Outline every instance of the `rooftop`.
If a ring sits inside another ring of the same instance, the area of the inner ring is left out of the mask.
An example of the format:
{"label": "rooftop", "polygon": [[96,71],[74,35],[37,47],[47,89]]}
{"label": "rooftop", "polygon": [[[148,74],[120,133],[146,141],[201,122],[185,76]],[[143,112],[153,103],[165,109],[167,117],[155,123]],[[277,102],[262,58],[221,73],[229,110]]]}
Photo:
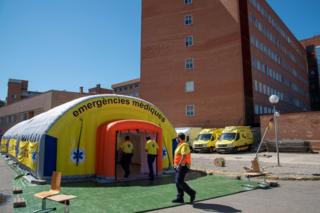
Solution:
{"label": "rooftop", "polygon": [[114,84],[111,86],[112,88],[113,89],[117,87],[119,87],[132,84],[139,83],[140,83],[140,78],[136,78],[138,79],[127,80],[129,81],[122,82],[115,84]]}

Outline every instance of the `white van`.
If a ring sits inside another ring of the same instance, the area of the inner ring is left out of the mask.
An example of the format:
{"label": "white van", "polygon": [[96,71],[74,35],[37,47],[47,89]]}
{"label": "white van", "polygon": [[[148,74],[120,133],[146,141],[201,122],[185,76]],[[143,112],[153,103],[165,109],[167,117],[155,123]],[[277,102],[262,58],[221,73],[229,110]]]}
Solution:
{"label": "white van", "polygon": [[192,151],[192,146],[194,141],[198,135],[199,133],[202,129],[203,128],[198,127],[177,127],[179,128],[175,128],[175,129],[177,133],[177,134],[182,133],[184,133],[186,136],[186,141],[189,145]]}

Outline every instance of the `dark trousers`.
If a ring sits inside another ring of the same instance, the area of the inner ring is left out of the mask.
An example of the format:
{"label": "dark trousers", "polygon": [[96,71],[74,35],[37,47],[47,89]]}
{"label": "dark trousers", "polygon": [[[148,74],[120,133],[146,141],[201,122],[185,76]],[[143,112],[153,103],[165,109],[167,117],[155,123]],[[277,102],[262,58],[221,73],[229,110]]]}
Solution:
{"label": "dark trousers", "polygon": [[128,154],[130,153],[122,153],[122,157],[121,158],[120,163],[125,173],[124,176],[126,179],[129,176],[130,172],[130,167],[131,159],[133,155],[132,153]]}
{"label": "dark trousers", "polygon": [[190,169],[186,166],[181,166],[176,169],[175,170],[175,181],[178,194],[177,195],[177,199],[182,199],[183,201],[184,193],[185,191],[189,196],[194,195],[195,191],[190,187],[188,185],[184,180],[184,179],[186,175],[189,170]]}
{"label": "dark trousers", "polygon": [[150,179],[154,179],[154,177],[153,164],[156,158],[156,155],[154,155],[148,154],[147,157],[148,166],[149,170],[149,175]]}

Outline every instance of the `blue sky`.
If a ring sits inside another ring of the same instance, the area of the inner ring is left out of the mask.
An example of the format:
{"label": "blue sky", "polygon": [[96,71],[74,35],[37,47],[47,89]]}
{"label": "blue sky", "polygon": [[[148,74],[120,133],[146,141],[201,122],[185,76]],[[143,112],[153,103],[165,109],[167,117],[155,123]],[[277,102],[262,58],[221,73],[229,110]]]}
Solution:
{"label": "blue sky", "polygon": [[[95,86],[98,82],[103,87],[110,88],[112,84],[140,77],[140,43],[141,21],[141,0],[0,0],[0,99],[4,100],[7,92],[7,82],[9,78],[29,80],[29,91],[46,91],[52,89],[74,91],[78,91],[80,86],[84,86],[85,90]],[[320,16],[319,10],[320,6],[320,0],[267,0],[292,31],[300,39],[310,37],[320,33],[320,28],[319,24]]]}

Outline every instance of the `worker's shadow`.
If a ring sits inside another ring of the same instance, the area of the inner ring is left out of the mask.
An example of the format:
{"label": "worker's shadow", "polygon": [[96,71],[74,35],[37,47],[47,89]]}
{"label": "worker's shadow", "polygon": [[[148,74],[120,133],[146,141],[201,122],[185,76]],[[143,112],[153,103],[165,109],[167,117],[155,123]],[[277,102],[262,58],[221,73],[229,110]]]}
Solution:
{"label": "worker's shadow", "polygon": [[230,213],[242,212],[242,211],[229,206],[217,204],[198,203],[195,203],[194,205],[193,203],[193,208],[199,209],[210,212]]}

